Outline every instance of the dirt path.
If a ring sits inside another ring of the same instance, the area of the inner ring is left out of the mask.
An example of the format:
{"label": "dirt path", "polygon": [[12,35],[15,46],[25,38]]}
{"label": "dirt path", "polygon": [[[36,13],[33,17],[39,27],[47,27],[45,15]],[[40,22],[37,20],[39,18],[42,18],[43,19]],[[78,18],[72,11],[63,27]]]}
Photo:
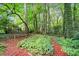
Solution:
{"label": "dirt path", "polygon": [[5,52],[4,55],[7,56],[31,56],[33,54],[31,54],[27,51],[25,50],[27,49],[24,49],[17,47],[17,43],[21,40],[25,38],[20,37],[22,38],[10,39],[9,39],[3,42],[6,46],[7,47]]}
{"label": "dirt path", "polygon": [[67,54],[63,51],[61,46],[56,42],[55,37],[53,37],[52,40],[52,42],[54,50],[54,56],[67,56]]}

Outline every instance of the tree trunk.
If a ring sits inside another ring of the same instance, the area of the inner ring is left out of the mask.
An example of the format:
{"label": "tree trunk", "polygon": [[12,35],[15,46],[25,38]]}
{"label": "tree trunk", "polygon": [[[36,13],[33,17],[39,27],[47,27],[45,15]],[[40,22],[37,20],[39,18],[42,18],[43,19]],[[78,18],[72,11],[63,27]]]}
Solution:
{"label": "tree trunk", "polygon": [[74,2],[73,13],[73,19],[74,27],[73,25],[74,31],[76,31],[78,30],[78,27],[76,15],[77,11],[76,4]]}
{"label": "tree trunk", "polygon": [[44,7],[44,13],[43,11],[44,15],[43,13],[44,20],[43,24],[44,22],[43,28],[44,32],[42,33],[46,34],[47,32],[47,4],[45,2]]}
{"label": "tree trunk", "polygon": [[72,27],[73,23],[72,14],[71,4],[69,3],[65,3],[64,6],[64,14],[63,27],[63,32],[65,33],[63,33],[65,37],[72,37],[73,29],[73,25]]}
{"label": "tree trunk", "polygon": [[[28,8],[25,2],[24,4],[24,17],[26,24],[27,22],[27,8]],[[28,33],[29,33],[29,29],[28,26],[25,25],[25,32]]]}

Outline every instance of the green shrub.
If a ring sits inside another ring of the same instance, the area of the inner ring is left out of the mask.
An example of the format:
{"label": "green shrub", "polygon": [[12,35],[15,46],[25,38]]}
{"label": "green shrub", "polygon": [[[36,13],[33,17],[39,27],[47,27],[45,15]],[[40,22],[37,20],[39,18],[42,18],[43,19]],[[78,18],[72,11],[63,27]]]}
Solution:
{"label": "green shrub", "polygon": [[57,41],[60,45],[69,47],[72,46],[72,39],[67,39],[69,38],[65,39],[59,37],[58,36]]}
{"label": "green shrub", "polygon": [[71,47],[66,47],[64,46],[62,47],[65,52],[70,56],[79,56],[79,49],[75,49]]}
{"label": "green shrub", "polygon": [[11,34],[0,34],[0,39],[7,39],[7,37]]}
{"label": "green shrub", "polygon": [[79,32],[78,32],[74,35],[73,39],[78,40],[79,40]]}
{"label": "green shrub", "polygon": [[75,49],[79,49],[79,40],[72,40],[72,47]]}
{"label": "green shrub", "polygon": [[52,54],[53,52],[53,50],[51,42],[51,37],[46,35],[34,35],[30,37],[25,39],[26,40],[24,40],[20,42],[19,41],[20,47],[25,48],[26,48],[34,55],[43,55]]}
{"label": "green shrub", "polygon": [[6,47],[2,44],[0,42],[0,55],[2,55],[5,50]]}
{"label": "green shrub", "polygon": [[67,39],[59,38],[58,36],[57,41],[62,47],[65,52],[70,56],[79,56],[79,40],[68,39],[67,37]]}

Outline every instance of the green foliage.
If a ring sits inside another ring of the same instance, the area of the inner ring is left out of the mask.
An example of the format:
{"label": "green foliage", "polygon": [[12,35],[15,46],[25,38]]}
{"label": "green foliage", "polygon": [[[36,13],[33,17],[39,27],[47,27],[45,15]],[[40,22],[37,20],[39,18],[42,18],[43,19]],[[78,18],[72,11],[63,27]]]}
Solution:
{"label": "green foliage", "polygon": [[68,39],[59,38],[58,36],[57,41],[58,43],[64,46],[70,46],[72,42],[72,39],[70,39],[66,38]]}
{"label": "green foliage", "polygon": [[10,40],[10,38],[14,38],[15,37],[11,34],[6,34],[2,33],[1,35],[0,33],[0,41],[1,41],[5,40],[9,38]]}
{"label": "green foliage", "polygon": [[53,52],[52,46],[51,43],[51,37],[46,35],[41,35],[35,34],[37,35],[33,35],[28,38],[24,40],[19,43],[20,45],[20,47],[25,48],[26,48],[34,55],[41,55],[52,54]]}
{"label": "green foliage", "polygon": [[79,53],[79,40],[67,39],[69,38],[65,39],[61,38],[57,38],[57,42],[61,45],[63,49],[68,55],[73,56],[78,56],[79,55],[78,51]]}
{"label": "green foliage", "polygon": [[2,44],[0,42],[0,55],[2,55],[5,50],[6,47]]}
{"label": "green foliage", "polygon": [[0,34],[0,39],[4,39],[8,37],[7,36],[6,34]]}
{"label": "green foliage", "polygon": [[62,46],[63,50],[70,56],[79,56],[79,49],[76,49],[69,47]]}
{"label": "green foliage", "polygon": [[79,49],[79,40],[72,40],[72,47],[75,49]]}
{"label": "green foliage", "polygon": [[79,32],[78,32],[74,35],[73,39],[75,40],[79,40]]}

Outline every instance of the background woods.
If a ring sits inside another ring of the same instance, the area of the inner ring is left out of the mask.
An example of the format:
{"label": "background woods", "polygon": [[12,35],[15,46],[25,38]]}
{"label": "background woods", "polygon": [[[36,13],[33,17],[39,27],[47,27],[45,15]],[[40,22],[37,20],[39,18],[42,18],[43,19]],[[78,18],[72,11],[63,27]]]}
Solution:
{"label": "background woods", "polygon": [[0,14],[0,33],[7,33],[5,34],[10,33],[33,33],[31,32],[46,34],[61,36],[68,37],[72,37],[74,33],[78,32],[79,28],[78,24],[79,25],[78,15],[79,17],[78,12],[78,8],[79,10],[78,6],[79,4],[72,3],[70,4],[71,3],[59,4],[25,4],[27,3],[21,4],[14,4],[10,3],[12,4],[0,4],[0,11],[1,9]]}
{"label": "background woods", "polygon": [[0,3],[0,55],[17,56],[30,56],[35,55],[35,56],[39,55],[58,56],[78,56],[79,54],[79,4],[77,3],[49,3],[51,4],[47,3],[26,3],[28,4],[24,3]]}

